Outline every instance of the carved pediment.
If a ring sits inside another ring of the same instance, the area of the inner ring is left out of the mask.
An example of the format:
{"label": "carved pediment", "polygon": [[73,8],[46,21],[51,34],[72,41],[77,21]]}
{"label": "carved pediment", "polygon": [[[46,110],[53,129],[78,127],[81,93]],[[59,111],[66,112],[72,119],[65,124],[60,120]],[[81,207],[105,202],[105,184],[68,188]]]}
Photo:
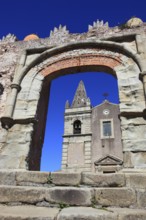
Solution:
{"label": "carved pediment", "polygon": [[113,165],[120,165],[124,162],[118,158],[114,156],[108,155],[105,156],[94,162],[94,163],[96,166],[101,165],[105,166],[108,165],[106,166]]}

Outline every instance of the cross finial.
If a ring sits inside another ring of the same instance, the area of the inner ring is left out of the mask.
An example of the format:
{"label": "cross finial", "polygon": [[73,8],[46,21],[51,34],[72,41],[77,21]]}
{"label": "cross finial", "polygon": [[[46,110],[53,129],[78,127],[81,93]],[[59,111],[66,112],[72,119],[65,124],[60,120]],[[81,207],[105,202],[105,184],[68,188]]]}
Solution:
{"label": "cross finial", "polygon": [[106,100],[107,98],[109,95],[109,94],[105,92],[103,95]]}

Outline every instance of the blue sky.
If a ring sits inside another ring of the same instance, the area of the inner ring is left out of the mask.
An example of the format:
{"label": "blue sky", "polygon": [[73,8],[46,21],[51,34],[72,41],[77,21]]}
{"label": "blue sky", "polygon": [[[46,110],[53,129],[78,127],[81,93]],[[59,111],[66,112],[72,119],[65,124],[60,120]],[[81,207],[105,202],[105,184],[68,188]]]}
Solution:
{"label": "blue sky", "polygon": [[[120,1],[116,0],[89,0],[91,1],[83,0],[38,0],[0,0],[0,25],[1,29],[0,34],[0,38],[1,38],[9,33],[16,35],[19,40],[23,40],[26,35],[33,33],[37,34],[40,38],[49,37],[50,31],[61,24],[66,25],[70,33],[82,33],[88,31],[88,25],[91,24],[98,19],[101,20],[108,21],[111,27],[119,25],[123,23],[133,16],[139,17],[144,21],[146,21],[146,0],[124,0]],[[112,102],[118,103],[117,81],[114,77],[105,73],[83,73],[81,74],[68,75],[58,78],[52,82],[50,101],[46,131],[45,143],[43,149],[41,170],[52,171],[60,169],[61,157],[61,152],[63,129],[63,122],[65,102],[68,98],[71,103],[78,84],[81,79],[84,81],[88,96],[91,98],[92,105],[95,106],[103,101],[103,92],[109,92],[109,100]]]}

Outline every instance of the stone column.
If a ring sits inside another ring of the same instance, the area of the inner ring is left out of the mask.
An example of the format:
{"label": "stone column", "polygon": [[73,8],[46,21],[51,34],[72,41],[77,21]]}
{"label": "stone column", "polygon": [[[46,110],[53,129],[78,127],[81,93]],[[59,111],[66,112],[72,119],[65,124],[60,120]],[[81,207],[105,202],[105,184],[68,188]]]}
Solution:
{"label": "stone column", "polygon": [[11,127],[13,124],[13,113],[14,109],[17,96],[17,95],[21,88],[20,86],[16,84],[12,84],[11,87],[12,91],[11,89],[11,92],[8,97],[5,111],[5,116],[1,118],[2,124],[3,127],[7,129]]}

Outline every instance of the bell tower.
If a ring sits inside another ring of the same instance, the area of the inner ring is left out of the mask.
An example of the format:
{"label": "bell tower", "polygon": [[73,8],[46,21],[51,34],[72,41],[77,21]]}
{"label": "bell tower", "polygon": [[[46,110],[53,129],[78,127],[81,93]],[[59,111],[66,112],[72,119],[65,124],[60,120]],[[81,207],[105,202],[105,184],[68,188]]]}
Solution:
{"label": "bell tower", "polygon": [[90,171],[91,169],[91,115],[91,105],[90,100],[87,96],[85,88],[83,81],[80,81],[80,82],[76,91],[72,104],[70,105],[68,101],[66,103],[65,108],[64,129],[63,142],[62,163],[62,170],[75,171]]}

